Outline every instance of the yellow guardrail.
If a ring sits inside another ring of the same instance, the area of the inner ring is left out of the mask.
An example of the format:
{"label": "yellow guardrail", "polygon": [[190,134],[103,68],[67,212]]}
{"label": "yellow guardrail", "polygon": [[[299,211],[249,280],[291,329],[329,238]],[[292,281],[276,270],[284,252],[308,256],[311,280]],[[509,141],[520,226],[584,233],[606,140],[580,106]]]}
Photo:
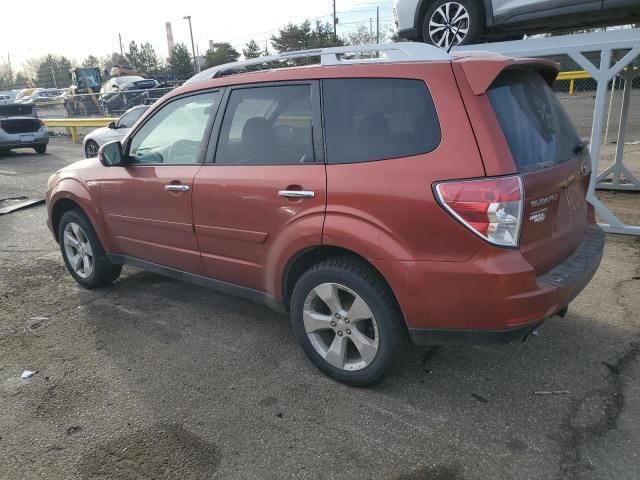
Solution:
{"label": "yellow guardrail", "polygon": [[567,71],[563,72],[560,72],[557,77],[556,81],[569,81],[569,95],[573,95],[574,91],[575,83],[576,80],[588,79],[592,78],[590,74],[586,71]]}
{"label": "yellow guardrail", "polygon": [[102,127],[106,126],[111,122],[117,120],[117,118],[87,118],[79,119],[74,118],[48,119],[45,118],[41,120],[49,127],[61,127],[66,128],[67,132],[72,138],[74,142],[78,142],[78,127]]}

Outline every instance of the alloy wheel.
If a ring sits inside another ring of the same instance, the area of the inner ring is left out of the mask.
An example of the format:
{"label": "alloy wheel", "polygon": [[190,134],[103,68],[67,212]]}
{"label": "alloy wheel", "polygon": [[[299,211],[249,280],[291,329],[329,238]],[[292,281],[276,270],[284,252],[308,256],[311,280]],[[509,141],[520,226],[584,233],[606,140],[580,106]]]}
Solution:
{"label": "alloy wheel", "polygon": [[448,49],[449,47],[457,45],[463,42],[469,31],[470,27],[470,18],[469,13],[466,8],[462,4],[455,2],[447,2],[434,11],[429,21],[428,32],[432,43],[437,46]]}
{"label": "alloy wheel", "polygon": [[96,157],[98,154],[99,147],[96,143],[92,141],[88,141],[85,147],[85,151],[88,157]]}
{"label": "alloy wheel", "polygon": [[82,278],[87,278],[92,274],[94,267],[94,257],[91,245],[88,238],[83,230],[77,223],[70,222],[64,227],[63,239],[63,243],[66,256],[70,266],[77,275]]}
{"label": "alloy wheel", "polygon": [[348,287],[335,283],[323,283],[312,289],[307,296],[304,304],[303,313],[304,328],[311,344],[319,355],[332,366],[342,370],[355,371],[365,368],[373,362],[378,352],[379,344],[379,334],[377,322],[370,308],[360,296]]}

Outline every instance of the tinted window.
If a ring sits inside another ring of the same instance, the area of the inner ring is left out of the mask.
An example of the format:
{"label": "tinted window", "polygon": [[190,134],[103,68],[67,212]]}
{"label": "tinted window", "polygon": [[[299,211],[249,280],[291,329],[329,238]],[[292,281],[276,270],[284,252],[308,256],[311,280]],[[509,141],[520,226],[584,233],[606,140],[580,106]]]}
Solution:
{"label": "tinted window", "polygon": [[206,126],[218,96],[217,91],[183,98],[170,102],[153,115],[132,138],[129,151],[130,163],[153,164],[192,164],[197,163],[198,153]]}
{"label": "tinted window", "polygon": [[324,122],[328,159],[329,163],[347,163],[377,160],[421,154],[434,150],[440,142],[441,135],[439,123],[432,98],[424,82],[417,80],[393,79],[337,79],[323,81]]}
{"label": "tinted window", "polygon": [[530,69],[523,70],[507,70],[500,75],[487,92],[489,98],[505,136],[515,162],[520,172],[551,166],[568,160],[574,156],[574,149],[581,140],[556,96],[538,72]]}
{"label": "tinted window", "polygon": [[287,85],[236,89],[231,92],[220,131],[215,163],[253,164],[287,164],[313,161],[311,85]]}

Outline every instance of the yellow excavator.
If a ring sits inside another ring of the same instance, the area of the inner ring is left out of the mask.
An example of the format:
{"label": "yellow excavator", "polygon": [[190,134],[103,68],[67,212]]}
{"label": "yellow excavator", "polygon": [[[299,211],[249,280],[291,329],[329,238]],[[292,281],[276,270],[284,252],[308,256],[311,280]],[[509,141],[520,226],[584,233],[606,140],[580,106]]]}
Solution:
{"label": "yellow excavator", "polygon": [[67,95],[64,100],[64,106],[68,116],[69,117],[85,116],[91,114],[101,113],[102,111],[99,99],[99,94],[102,83],[102,76],[98,67],[79,67],[70,69],[69,73],[71,80],[71,85]]}

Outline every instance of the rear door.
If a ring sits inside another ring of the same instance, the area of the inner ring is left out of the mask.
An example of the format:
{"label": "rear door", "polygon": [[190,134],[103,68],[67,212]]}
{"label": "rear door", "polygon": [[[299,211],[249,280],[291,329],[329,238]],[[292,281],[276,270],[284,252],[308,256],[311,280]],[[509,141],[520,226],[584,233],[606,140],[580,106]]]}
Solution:
{"label": "rear door", "polygon": [[317,81],[303,81],[240,86],[227,89],[224,115],[218,115],[209,151],[215,151],[215,160],[211,157],[195,177],[193,200],[195,230],[206,273],[213,278],[279,296],[275,278],[280,274],[285,262],[296,252],[321,243],[326,200],[326,181],[319,104],[319,89]]}
{"label": "rear door", "polygon": [[[507,0],[491,0],[492,10],[496,25],[514,22],[524,22],[528,20],[532,20],[551,17],[555,17],[562,21],[563,17],[566,17],[589,11],[596,11],[600,9],[602,5],[602,0],[523,0],[519,1]],[[549,25],[552,27],[557,25]]]}
{"label": "rear door", "polygon": [[591,165],[586,145],[580,138],[555,94],[537,71],[529,68],[516,68],[503,71],[488,89],[487,94],[523,182],[525,194],[522,229],[520,236],[520,250],[539,274],[547,271],[562,261],[578,247],[583,237],[588,215],[588,205],[586,197],[590,179]]}

